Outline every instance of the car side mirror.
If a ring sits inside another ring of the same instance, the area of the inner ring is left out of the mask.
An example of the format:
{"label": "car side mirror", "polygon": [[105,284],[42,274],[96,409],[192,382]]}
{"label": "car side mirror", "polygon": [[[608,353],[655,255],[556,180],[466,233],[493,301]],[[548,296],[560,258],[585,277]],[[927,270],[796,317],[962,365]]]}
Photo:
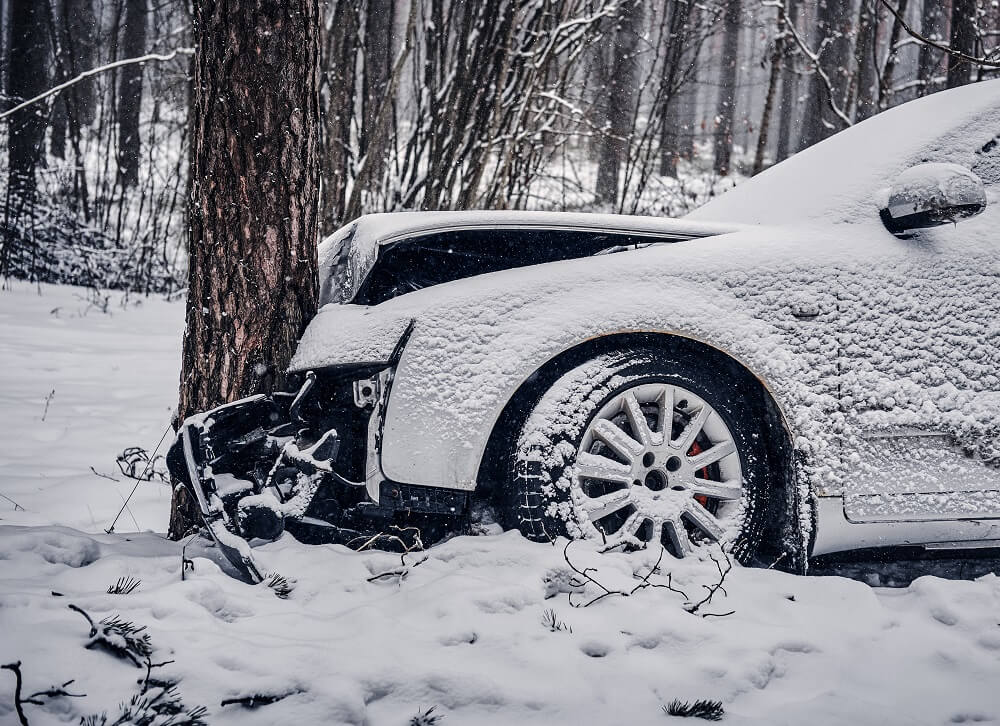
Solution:
{"label": "car side mirror", "polygon": [[911,167],[900,174],[890,188],[888,203],[879,213],[886,228],[898,236],[906,236],[912,230],[937,226],[977,215],[986,208],[987,202],[983,181],[973,172],[957,164],[949,163],[925,163]]}

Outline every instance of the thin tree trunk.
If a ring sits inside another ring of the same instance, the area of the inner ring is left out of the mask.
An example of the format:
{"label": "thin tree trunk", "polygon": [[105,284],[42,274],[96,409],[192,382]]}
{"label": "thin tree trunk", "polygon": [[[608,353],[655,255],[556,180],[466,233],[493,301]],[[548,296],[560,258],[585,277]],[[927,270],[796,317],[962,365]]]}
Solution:
{"label": "thin tree trunk", "polygon": [[876,69],[877,60],[875,51],[876,45],[877,21],[876,4],[879,0],[860,0],[858,20],[858,30],[855,48],[855,59],[857,66],[857,88],[855,120],[859,122],[876,113],[879,93]]}
{"label": "thin tree trunk", "polygon": [[[189,284],[178,419],[224,402],[284,385],[286,369],[304,326],[315,312],[317,295],[318,130],[319,12],[317,0],[289,0],[280,4],[257,0],[199,0],[194,9],[195,58],[194,63],[190,187]],[[175,487],[169,534],[179,538],[198,522],[194,508],[182,487]]]}
{"label": "thin tree trunk", "polygon": [[[135,186],[138,182],[140,150],[140,113],[142,98],[143,67],[140,63],[122,67],[120,74],[118,98],[118,164],[121,182],[124,187]],[[122,55],[126,58],[134,58],[145,54],[147,13],[146,0],[125,0],[124,19],[122,30]]]}
{"label": "thin tree trunk", "polygon": [[843,123],[832,110],[831,101],[841,109],[844,102],[848,76],[846,68],[851,46],[850,40],[851,16],[853,9],[853,0],[819,0],[817,11],[816,33],[814,39],[814,49],[822,48],[819,60],[822,69],[831,81],[832,95],[818,72],[811,73],[809,91],[799,148],[804,149],[828,137],[843,127]]}
{"label": "thin tree trunk", "polygon": [[[10,43],[10,67],[18,70],[9,75],[9,91],[12,98],[19,101],[34,97],[48,87],[47,59],[48,39],[46,21],[47,5],[36,0],[13,0],[11,4]],[[44,106],[36,104],[28,107],[9,117],[7,145],[8,157],[8,189],[25,200],[32,198],[36,186],[35,171],[41,160],[47,120],[44,114]]]}
{"label": "thin tree trunk", "polygon": [[716,125],[714,137],[714,171],[721,176],[731,172],[731,159],[733,144],[733,124],[735,107],[738,57],[741,26],[741,0],[728,0],[724,21],[723,47],[719,80],[719,91],[716,115]]}
{"label": "thin tree trunk", "polygon": [[779,17],[778,27],[771,56],[769,78],[761,120],[757,146],[752,171],[753,176],[759,173],[763,170],[770,128],[770,124],[776,88],[779,80],[781,68],[781,61],[785,54],[785,39],[782,21]]}
{"label": "thin tree trunk", "polygon": [[395,6],[395,0],[369,0],[365,20],[364,71],[362,105],[362,123],[359,135],[360,154],[366,153],[378,112],[388,85],[393,61],[393,51],[392,34]]}
{"label": "thin tree trunk", "polygon": [[[794,147],[792,135],[793,131],[792,124],[796,106],[796,97],[798,82],[798,77],[795,71],[795,62],[793,43],[786,43],[782,81],[778,135],[775,157],[775,161],[779,162],[787,158]],[[797,28],[799,9],[799,0],[786,0],[787,22]]]}
{"label": "thin tree trunk", "polygon": [[[971,56],[976,55],[976,0],[952,0],[950,47],[955,50]],[[970,67],[969,63],[949,54],[947,68],[947,87],[952,88],[970,83]]]}
{"label": "thin tree trunk", "polygon": [[[939,67],[942,56],[941,52],[926,44],[921,44],[919,49],[918,66],[918,78],[921,83],[919,95],[926,95],[934,91],[934,77]],[[943,5],[940,0],[923,0],[921,12],[921,33],[924,37],[935,40],[940,39],[942,22],[945,14]]]}
{"label": "thin tree trunk", "polygon": [[617,204],[621,168],[626,155],[632,130],[632,124],[638,73],[638,41],[642,31],[643,9],[641,2],[634,0],[623,4],[614,36],[608,83],[604,100],[606,113],[603,133],[598,140],[598,165],[596,185],[596,200],[598,204],[613,206]]}
{"label": "thin tree trunk", "polygon": [[[96,66],[97,49],[95,45],[100,34],[93,0],[63,0],[64,17],[63,24],[66,30],[66,46],[69,63],[67,67],[69,76],[73,77]],[[88,78],[75,85],[72,90],[73,101],[79,124],[90,125],[95,120],[97,101],[96,88],[96,79]]]}
{"label": "thin tree trunk", "polygon": [[332,0],[328,8],[330,29],[323,52],[323,73],[326,90],[326,99],[323,122],[322,159],[321,177],[322,181],[321,228],[323,234],[330,234],[343,223],[351,164],[353,160],[351,149],[351,132],[356,84],[355,64],[360,32],[358,15],[353,0]]}

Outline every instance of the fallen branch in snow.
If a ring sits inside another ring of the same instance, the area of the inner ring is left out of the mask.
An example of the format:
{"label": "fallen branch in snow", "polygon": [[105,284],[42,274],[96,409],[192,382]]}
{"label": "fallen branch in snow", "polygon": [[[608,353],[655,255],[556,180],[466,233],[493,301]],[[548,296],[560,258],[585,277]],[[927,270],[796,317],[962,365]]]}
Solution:
{"label": "fallen branch in snow", "polygon": [[672,716],[700,718],[705,720],[716,721],[722,720],[725,712],[721,701],[707,700],[699,700],[689,703],[675,699],[663,708],[664,713]]}
{"label": "fallen branch in snow", "polygon": [[[361,552],[383,539],[387,539],[398,544],[403,550],[400,556],[400,567],[373,575],[366,580],[370,582],[375,582],[383,579],[397,577],[397,584],[401,584],[412,568],[417,567],[428,559],[426,555],[410,565],[405,560],[406,556],[414,552],[422,552],[424,548],[419,528],[413,527],[401,528],[393,524],[391,528],[397,530],[400,535],[379,533],[371,537],[355,551]],[[412,532],[412,543],[408,545],[402,536]]]}
{"label": "fallen branch in snow", "polygon": [[107,594],[128,595],[135,591],[142,582],[130,576],[122,576],[112,585],[107,590]]}
{"label": "fallen branch in snow", "polygon": [[725,580],[732,568],[732,562],[725,550],[719,547],[725,559],[726,566],[724,570],[721,563],[714,555],[710,555],[711,559],[715,563],[719,573],[719,580],[711,585],[702,585],[707,591],[706,596],[698,602],[684,608],[689,612],[693,614],[699,614],[703,617],[723,617],[734,614],[735,610],[723,613],[699,613],[700,607],[710,604],[716,593],[720,591],[728,597],[728,593],[724,587]]}
{"label": "fallen branch in snow", "polygon": [[128,621],[121,620],[117,615],[107,617],[96,623],[82,608],[70,603],[69,608],[81,614],[90,624],[89,640],[85,645],[86,649],[100,648],[120,658],[129,660],[137,667],[142,667],[143,662],[153,652],[149,636],[145,631],[145,626],[138,626]]}
{"label": "fallen branch in snow", "polygon": [[572,627],[563,621],[559,620],[554,610],[550,608],[544,611],[542,617],[542,625],[552,632],[567,632],[572,633]]}
{"label": "fallen branch in snow", "polygon": [[29,724],[23,707],[25,703],[39,706],[44,705],[44,699],[63,697],[81,698],[87,695],[70,693],[66,689],[75,679],[64,682],[61,686],[52,686],[48,689],[33,693],[26,698],[22,698],[22,674],[20,669],[21,661],[0,665],[0,669],[13,671],[15,678],[14,706],[21,726],[28,726]]}
{"label": "fallen branch in snow", "polygon": [[410,719],[409,726],[435,726],[444,718],[444,714],[435,714],[436,706],[432,706],[425,711],[420,711]]}
{"label": "fallen branch in snow", "polygon": [[711,603],[716,593],[720,591],[728,597],[724,586],[725,580],[732,568],[732,562],[725,550],[720,547],[725,561],[725,569],[721,562],[714,554],[709,556],[718,568],[719,580],[711,585],[702,585],[708,592],[699,602],[692,602],[689,596],[682,590],[672,584],[672,573],[665,573],[666,582],[660,583],[650,581],[653,574],[661,574],[659,567],[665,552],[662,547],[657,561],[647,573],[641,577],[636,578],[640,581],[630,590],[618,590],[609,588],[595,578],[592,573],[598,571],[593,567],[581,569],[570,560],[568,553],[569,547],[573,540],[569,540],[564,548],[563,553],[564,560],[570,568],[580,579],[568,583],[575,588],[584,587],[588,582],[599,588],[602,592],[586,602],[574,602],[572,598],[574,591],[567,591],[568,601],[572,607],[588,607],[610,596],[630,597],[647,588],[661,588],[679,594],[687,601],[683,607],[687,612],[705,617],[723,617],[734,614],[735,611],[720,613],[700,613],[702,607]]}
{"label": "fallen branch in snow", "polygon": [[23,507],[15,501],[5,495],[1,494],[0,493],[0,497],[14,505],[14,511],[25,511]]}
{"label": "fallen branch in snow", "polygon": [[254,694],[247,696],[237,697],[225,699],[221,701],[220,706],[223,707],[230,705],[241,705],[250,709],[254,709],[260,706],[272,704],[290,696],[302,692],[296,690],[280,694]]}
{"label": "fallen branch in snow", "polygon": [[186,557],[186,548],[197,534],[197,532],[189,538],[182,547],[181,553],[182,557],[182,581],[185,581],[186,577],[186,573],[188,569],[194,572],[194,561]]}
{"label": "fallen branch in snow", "polygon": [[649,580],[653,574],[659,574],[659,566],[666,551],[662,548],[659,557],[651,569],[642,577],[637,585],[630,590],[613,590],[607,587],[593,577],[591,573],[596,572],[596,568],[579,569],[569,558],[568,549],[573,540],[569,540],[564,548],[563,557],[569,567],[584,580],[573,584],[580,586],[590,582],[604,592],[584,603],[572,602],[572,592],[567,593],[570,605],[574,607],[588,607],[609,596],[616,595],[624,597],[629,597],[642,590],[650,587],[666,589],[682,595],[686,600],[690,600],[685,593],[672,585],[672,573],[666,573],[667,583],[654,583]]}
{"label": "fallen branch in snow", "polygon": [[45,404],[43,412],[41,419],[43,422],[45,421],[50,404],[55,394],[55,389],[52,389],[45,399]]}
{"label": "fallen branch in snow", "polygon": [[276,572],[270,574],[265,577],[265,583],[268,588],[272,589],[277,597],[281,599],[287,599],[294,590],[294,584],[290,582],[283,576]]}
{"label": "fallen branch in snow", "polygon": [[153,668],[159,668],[173,663],[176,661],[170,660],[157,663],[153,663],[148,656],[145,663],[146,669],[146,673],[145,677],[137,682],[142,686],[142,691],[145,692],[151,685],[163,687],[171,682],[169,681],[161,681],[157,679],[153,679],[151,676]]}

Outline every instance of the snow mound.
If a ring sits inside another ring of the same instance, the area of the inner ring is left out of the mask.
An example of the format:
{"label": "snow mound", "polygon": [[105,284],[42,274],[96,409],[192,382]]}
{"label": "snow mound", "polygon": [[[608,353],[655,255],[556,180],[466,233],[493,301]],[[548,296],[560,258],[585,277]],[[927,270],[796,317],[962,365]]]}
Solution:
{"label": "snow mound", "polygon": [[[158,673],[177,680],[185,705],[205,704],[210,724],[402,724],[431,707],[455,724],[659,723],[670,700],[718,699],[724,703],[727,724],[918,724],[1000,720],[995,685],[1000,677],[1000,579],[991,575],[970,582],[923,577],[905,589],[885,590],[837,577],[802,577],[735,566],[711,601],[692,614],[690,603],[703,599],[720,574],[712,558],[672,560],[653,551],[601,554],[587,542],[553,546],[529,543],[517,534],[456,538],[422,553],[355,552],[339,546],[303,546],[287,536],[258,550],[262,565],[289,578],[292,590],[284,600],[267,586],[238,583],[219,568],[212,551],[195,541],[186,551],[193,563],[182,580],[180,546],[151,535],[90,537],[64,529],[0,527],[0,662],[21,661],[29,692],[71,679],[83,699],[55,699],[46,707],[27,706],[32,724],[76,723],[82,714],[115,710],[142,672],[100,650],[85,650],[87,623],[66,604],[77,604],[96,619],[114,614],[148,628],[155,661],[174,660]],[[13,722],[10,678],[0,682],[0,723]],[[106,588],[124,574],[141,581],[132,595],[109,595]],[[253,708],[220,702],[256,695],[278,700]],[[53,548],[78,553],[39,568]],[[594,581],[617,594],[593,601],[604,592]]]}

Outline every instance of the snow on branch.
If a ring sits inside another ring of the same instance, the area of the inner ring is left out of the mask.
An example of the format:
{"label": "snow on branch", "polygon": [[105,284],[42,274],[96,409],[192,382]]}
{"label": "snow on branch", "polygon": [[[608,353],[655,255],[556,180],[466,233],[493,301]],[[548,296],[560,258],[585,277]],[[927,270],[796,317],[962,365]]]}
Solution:
{"label": "snow on branch", "polygon": [[194,48],[176,48],[169,53],[163,54],[153,53],[137,57],[119,60],[81,73],[72,79],[47,90],[40,94],[23,102],[0,114],[0,121],[34,104],[60,92],[90,77],[124,66],[139,64],[154,61],[164,62],[171,60],[179,55],[190,55],[194,54]]}
{"label": "snow on branch", "polygon": [[955,49],[946,44],[936,41],[917,31],[908,24],[900,10],[892,5],[888,0],[879,0],[892,14],[906,33],[920,43],[932,47],[960,60],[976,65],[994,68],[1000,68],[1000,61],[991,59],[1000,52],[1000,48],[994,50],[982,57],[972,56]]}

